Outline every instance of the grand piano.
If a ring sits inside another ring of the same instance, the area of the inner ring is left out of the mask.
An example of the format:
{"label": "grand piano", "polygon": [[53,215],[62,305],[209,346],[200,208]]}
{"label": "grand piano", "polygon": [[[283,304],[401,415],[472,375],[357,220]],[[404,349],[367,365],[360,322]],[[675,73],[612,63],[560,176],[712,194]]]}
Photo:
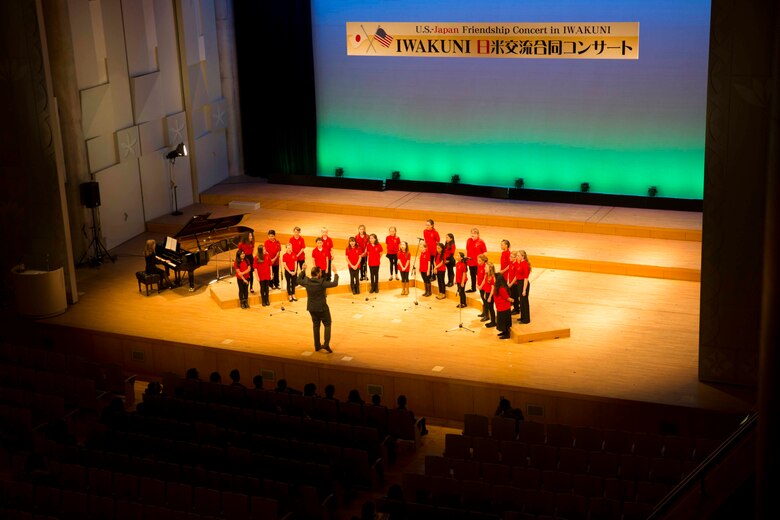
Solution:
{"label": "grand piano", "polygon": [[[211,257],[223,252],[237,248],[242,235],[254,231],[250,227],[239,225],[247,214],[242,214],[225,217],[209,218],[210,213],[192,216],[188,223],[173,236],[175,240],[175,250],[166,248],[166,244],[156,243],[156,255],[161,264],[173,270],[175,274],[175,285],[181,286],[181,272],[187,272],[190,292],[194,290],[194,270],[201,266],[207,265]],[[228,259],[232,266],[233,259]]]}

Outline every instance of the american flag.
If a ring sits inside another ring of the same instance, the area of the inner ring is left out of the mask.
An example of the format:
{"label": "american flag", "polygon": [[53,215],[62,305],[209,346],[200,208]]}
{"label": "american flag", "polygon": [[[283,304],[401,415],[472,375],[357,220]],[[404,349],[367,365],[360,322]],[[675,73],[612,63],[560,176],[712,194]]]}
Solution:
{"label": "american flag", "polygon": [[385,47],[389,47],[393,39],[393,37],[386,33],[380,26],[375,33],[375,38],[379,43]]}

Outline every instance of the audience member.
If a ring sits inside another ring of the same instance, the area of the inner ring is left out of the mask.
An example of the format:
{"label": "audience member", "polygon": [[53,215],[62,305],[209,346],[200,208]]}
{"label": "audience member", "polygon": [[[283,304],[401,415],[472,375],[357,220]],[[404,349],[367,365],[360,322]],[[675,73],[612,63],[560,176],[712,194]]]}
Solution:
{"label": "audience member", "polygon": [[240,373],[238,369],[232,369],[229,375],[231,379],[231,386],[235,386],[239,387],[244,388],[244,386],[240,381]]}
{"label": "audience member", "polygon": [[[417,426],[420,431],[420,435],[427,435],[428,431],[426,427],[426,418],[424,417],[420,418],[419,422],[416,421],[414,414],[410,409],[413,422],[416,422]],[[402,394],[397,397],[397,409],[404,410],[408,410],[407,405],[407,397]]]}
{"label": "audience member", "polygon": [[255,389],[263,389],[263,376],[259,374],[258,374],[253,377],[253,384]]}
{"label": "audience member", "polygon": [[513,408],[509,400],[502,396],[496,409],[494,415],[506,418],[512,418],[518,420],[524,420],[524,416],[522,410],[518,408]]}
{"label": "audience member", "polygon": [[331,384],[327,384],[324,390],[325,395],[324,398],[329,399],[335,399],[335,386]]}
{"label": "audience member", "polygon": [[353,389],[349,392],[347,401],[353,403],[361,404],[365,404],[364,400],[362,399],[360,395],[359,390],[355,389]]}
{"label": "audience member", "polygon": [[315,383],[309,382],[311,383],[307,383],[304,387],[303,394],[304,396],[315,397],[320,397],[318,393],[317,392],[317,388]]}
{"label": "audience member", "polygon": [[381,406],[381,395],[379,394],[372,394],[371,397],[371,401],[372,405],[377,406]]}
{"label": "audience member", "polygon": [[197,369],[198,368],[191,368],[187,370],[186,375],[186,379],[199,380],[200,380],[199,373]]}
{"label": "audience member", "polygon": [[212,371],[209,377],[209,382],[212,383],[220,383],[222,382],[221,375],[218,371]]}
{"label": "audience member", "polygon": [[288,386],[286,379],[280,379],[277,381],[277,385],[275,389],[276,392],[293,394],[298,395],[302,395],[301,391]]}

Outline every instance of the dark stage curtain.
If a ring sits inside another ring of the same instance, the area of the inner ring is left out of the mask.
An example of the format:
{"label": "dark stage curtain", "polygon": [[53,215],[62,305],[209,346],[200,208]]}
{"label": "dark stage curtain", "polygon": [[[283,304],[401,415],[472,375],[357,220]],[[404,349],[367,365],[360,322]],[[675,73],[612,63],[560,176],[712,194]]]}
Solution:
{"label": "dark stage curtain", "polygon": [[267,177],[272,174],[316,175],[316,108],[312,40],[311,9],[309,0],[235,0],[234,5],[237,61],[244,162],[246,175]]}

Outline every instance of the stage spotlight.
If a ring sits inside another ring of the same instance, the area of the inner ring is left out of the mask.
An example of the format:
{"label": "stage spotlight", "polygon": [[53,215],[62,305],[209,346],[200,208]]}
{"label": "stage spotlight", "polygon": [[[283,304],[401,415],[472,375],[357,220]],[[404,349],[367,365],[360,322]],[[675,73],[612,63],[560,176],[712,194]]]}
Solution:
{"label": "stage spotlight", "polygon": [[657,195],[658,191],[657,187],[655,186],[650,186],[648,189],[648,196],[650,197],[654,197]]}
{"label": "stage spotlight", "polygon": [[590,191],[590,187],[589,183],[585,182],[580,184],[580,191],[584,193],[588,192]]}
{"label": "stage spotlight", "polygon": [[335,176],[338,177],[343,177],[344,173],[344,169],[341,167],[337,167],[335,170]]}
{"label": "stage spotlight", "polygon": [[461,180],[459,175],[457,174],[456,174],[451,177],[451,182],[454,184],[458,184],[460,181]]}
{"label": "stage spotlight", "polygon": [[515,181],[515,188],[520,189],[522,189],[524,186],[524,179],[522,178],[517,178]]}
{"label": "stage spotlight", "polygon": [[400,172],[398,171],[393,171],[391,174],[392,181],[393,180],[399,180],[400,178]]}
{"label": "stage spotlight", "polygon": [[174,162],[177,157],[184,157],[188,155],[188,151],[187,150],[186,145],[180,142],[175,149],[167,153],[166,158]]}

